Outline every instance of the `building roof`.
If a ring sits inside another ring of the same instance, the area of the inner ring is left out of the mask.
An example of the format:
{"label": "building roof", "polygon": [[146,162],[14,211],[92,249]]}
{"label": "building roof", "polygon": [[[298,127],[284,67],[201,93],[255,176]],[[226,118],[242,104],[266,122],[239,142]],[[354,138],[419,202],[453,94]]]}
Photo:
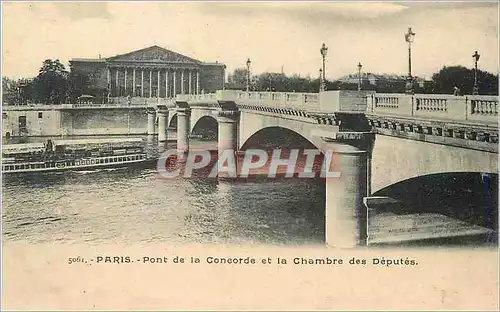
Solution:
{"label": "building roof", "polygon": [[124,54],[114,56],[106,59],[108,61],[153,61],[157,62],[178,63],[195,64],[199,64],[203,63],[198,60],[192,58],[170,50],[155,45],[150,47],[131,52]]}
{"label": "building roof", "polygon": [[216,62],[203,62],[202,65],[213,66],[218,66],[225,67],[225,64],[224,63]]}
{"label": "building roof", "polygon": [[80,58],[73,58],[69,61],[72,62],[105,62],[106,60],[107,59],[102,59]]}
{"label": "building roof", "polygon": [[114,56],[107,58],[74,58],[69,61],[72,62],[87,62],[91,63],[96,62],[149,62],[172,63],[193,64],[200,65],[225,67],[225,64],[218,62],[202,62],[198,60],[164,48],[155,45],[153,46],[138,50],[127,53]]}

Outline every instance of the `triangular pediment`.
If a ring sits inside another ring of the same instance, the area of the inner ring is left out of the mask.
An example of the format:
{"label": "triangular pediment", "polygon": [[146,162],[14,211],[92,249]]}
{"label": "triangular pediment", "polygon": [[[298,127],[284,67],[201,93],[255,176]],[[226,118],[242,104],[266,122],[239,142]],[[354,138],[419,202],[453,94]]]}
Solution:
{"label": "triangular pediment", "polygon": [[107,58],[107,61],[123,61],[128,62],[132,61],[143,62],[155,62],[178,63],[193,64],[197,64],[202,63],[195,59],[191,58],[170,50],[157,46],[151,46],[143,49],[119,55],[113,57]]}

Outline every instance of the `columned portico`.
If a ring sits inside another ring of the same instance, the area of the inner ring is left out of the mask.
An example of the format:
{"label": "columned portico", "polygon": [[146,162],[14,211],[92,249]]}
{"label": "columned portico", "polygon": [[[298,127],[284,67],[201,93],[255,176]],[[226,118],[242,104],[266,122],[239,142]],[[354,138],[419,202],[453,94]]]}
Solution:
{"label": "columned portico", "polygon": [[[169,98],[173,97],[177,94],[199,94],[200,83],[199,79],[199,70],[194,68],[180,68],[174,67],[172,71],[170,70],[170,67],[145,67],[122,65],[114,65],[107,68],[107,78],[108,86],[112,86],[111,95],[113,97],[130,95],[153,98],[154,97],[160,98],[161,97]],[[136,71],[140,69],[140,86],[141,90],[139,94],[136,89]],[[132,85],[129,84],[129,70],[132,69]],[[172,73],[172,79],[169,79],[169,71],[173,72]],[[162,83],[162,76],[165,75],[165,83]],[[172,83],[173,91],[169,90],[170,83]],[[178,92],[178,83],[180,83],[180,89]],[[132,92],[128,92],[130,87],[132,87]],[[180,77],[176,74],[180,71]],[[192,81],[196,78],[196,82]]]}
{"label": "columned portico", "polygon": [[[89,81],[89,86],[97,90],[90,95],[97,97],[107,96],[108,98],[115,97],[127,97],[125,96],[156,98],[172,98],[179,94],[198,94],[202,88],[207,88],[213,92],[215,87],[219,85],[219,80],[223,79],[221,73],[224,65],[217,62],[213,63],[203,62],[164,48],[155,45],[147,48],[106,58],[92,59],[74,59],[70,60],[72,71],[79,72],[85,75],[92,73],[93,77]],[[130,103],[147,103],[147,100],[132,99]],[[123,103],[124,99],[110,99],[110,103]],[[217,83],[210,82],[217,79]]]}

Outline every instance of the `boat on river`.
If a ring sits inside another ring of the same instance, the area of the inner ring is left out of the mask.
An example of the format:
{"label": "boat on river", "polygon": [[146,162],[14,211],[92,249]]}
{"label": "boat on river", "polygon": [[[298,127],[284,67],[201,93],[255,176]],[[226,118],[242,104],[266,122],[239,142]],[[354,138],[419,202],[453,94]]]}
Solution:
{"label": "boat on river", "polygon": [[90,170],[123,167],[149,167],[155,165],[155,160],[147,154],[144,148],[144,144],[141,138],[109,138],[105,139],[56,140],[49,140],[45,143],[8,144],[2,146],[2,174],[21,173],[37,173],[54,172],[68,170]]}

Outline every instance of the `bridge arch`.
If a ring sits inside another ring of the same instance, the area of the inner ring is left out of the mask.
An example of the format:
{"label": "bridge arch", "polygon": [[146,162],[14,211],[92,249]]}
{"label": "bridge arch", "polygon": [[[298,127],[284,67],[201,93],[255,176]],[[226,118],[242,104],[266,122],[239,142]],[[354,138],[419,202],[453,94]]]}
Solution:
{"label": "bridge arch", "polygon": [[174,111],[170,111],[168,118],[167,127],[169,128],[173,128],[177,129],[177,116],[178,116],[176,112]]}
{"label": "bridge arch", "polygon": [[276,148],[289,147],[294,148],[315,149],[319,149],[314,143],[309,140],[302,134],[288,128],[276,126],[267,126],[262,128],[251,134],[241,146],[240,149],[243,150],[251,148]]}
{"label": "bridge arch", "polygon": [[261,131],[265,129],[286,129],[286,131],[290,131],[298,135],[318,149],[322,150],[324,143],[319,136],[313,135],[313,128],[309,124],[281,118],[277,118],[272,116],[258,115],[247,114],[243,112],[241,115],[239,126],[239,143],[238,147],[241,149],[245,148],[247,142]]}
{"label": "bridge arch", "polygon": [[[190,124],[190,133],[193,133],[193,131],[195,127],[201,119],[205,117],[209,117],[217,122],[216,115],[214,115],[215,110],[202,108],[197,108],[195,109],[191,109]],[[204,118],[205,122],[208,119]]]}
{"label": "bridge arch", "polygon": [[385,196],[396,199],[402,203],[396,207],[383,207],[386,211],[398,214],[413,213],[436,213],[495,230],[498,230],[498,174],[488,174],[481,172],[444,172],[420,176],[397,182],[374,193],[373,196]]}
{"label": "bridge arch", "polygon": [[466,172],[489,173],[498,174],[498,154],[452,146],[438,144],[394,137],[382,135],[377,135],[374,145],[372,156],[372,175],[371,184],[373,193],[402,181],[434,174],[454,173]]}
{"label": "bridge arch", "polygon": [[194,124],[192,123],[191,131],[190,134],[197,134],[201,135],[205,138],[209,138],[215,140],[217,140],[218,134],[218,122],[216,118],[214,116],[210,115],[205,115],[207,116],[201,116]]}

